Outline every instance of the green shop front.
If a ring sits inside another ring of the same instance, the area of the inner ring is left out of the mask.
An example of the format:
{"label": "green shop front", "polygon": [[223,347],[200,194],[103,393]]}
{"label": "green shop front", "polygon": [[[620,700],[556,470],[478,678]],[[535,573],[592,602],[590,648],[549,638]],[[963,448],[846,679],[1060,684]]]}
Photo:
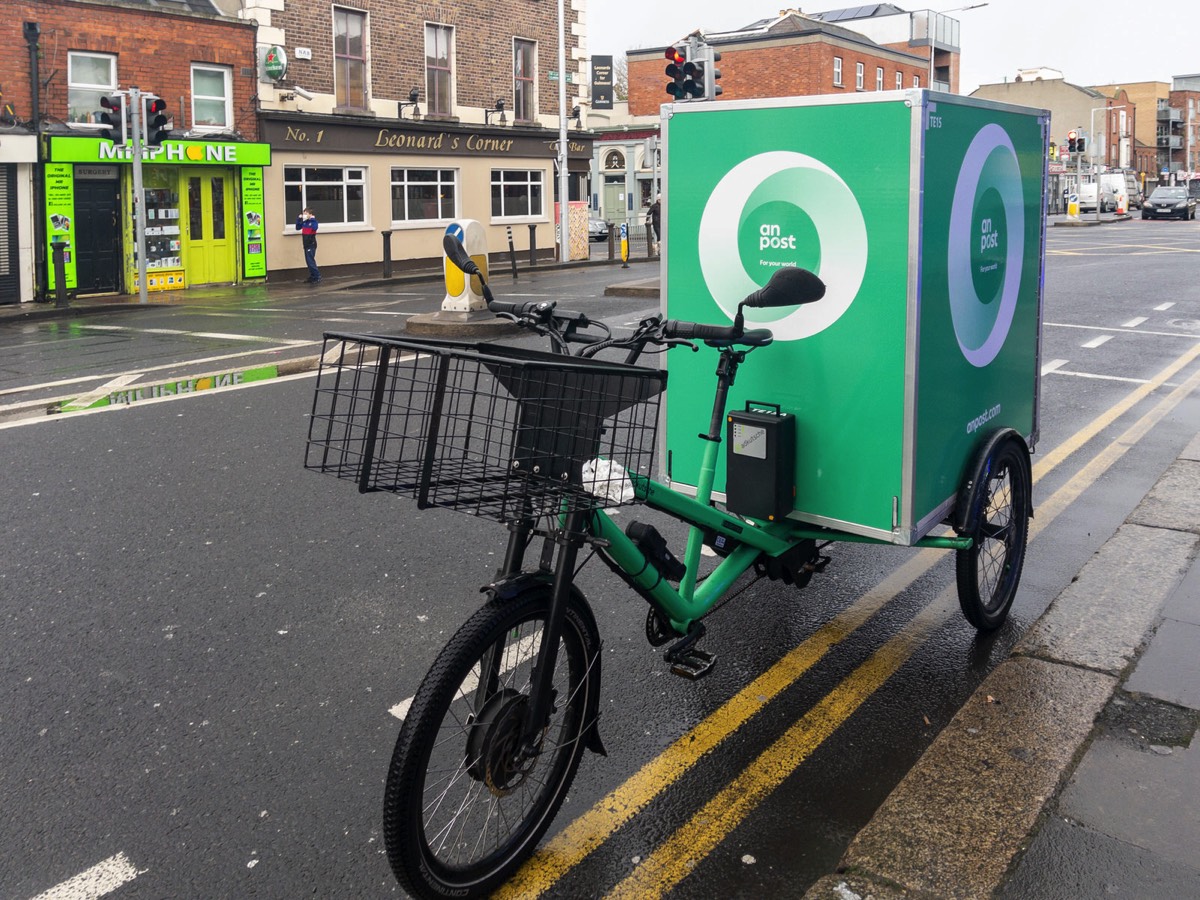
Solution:
{"label": "green shop front", "polygon": [[[147,291],[177,290],[200,284],[231,284],[267,276],[263,171],[271,162],[270,144],[226,141],[180,140],[143,148],[141,168],[144,200]],[[66,289],[82,294],[138,292],[133,159],[133,147],[116,145],[99,138],[49,135],[45,157],[46,283],[48,293],[57,290],[53,246],[63,244],[63,270]]]}

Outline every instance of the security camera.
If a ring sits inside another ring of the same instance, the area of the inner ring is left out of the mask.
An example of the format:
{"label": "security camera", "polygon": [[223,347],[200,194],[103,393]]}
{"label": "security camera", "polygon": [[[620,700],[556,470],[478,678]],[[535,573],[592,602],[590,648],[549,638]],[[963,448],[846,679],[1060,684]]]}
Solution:
{"label": "security camera", "polygon": [[315,95],[298,85],[293,88],[295,94],[306,100],[313,100]]}

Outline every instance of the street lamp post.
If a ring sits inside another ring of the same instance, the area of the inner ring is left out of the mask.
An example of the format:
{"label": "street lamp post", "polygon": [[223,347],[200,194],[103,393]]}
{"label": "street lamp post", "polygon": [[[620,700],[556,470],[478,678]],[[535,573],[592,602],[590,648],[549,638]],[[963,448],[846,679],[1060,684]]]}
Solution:
{"label": "street lamp post", "polygon": [[[927,29],[929,41],[929,50],[928,89],[934,90],[934,61],[936,37],[936,22],[927,18]],[[981,2],[946,10],[932,11],[935,16],[952,12],[965,11],[988,6],[989,2]]]}
{"label": "street lamp post", "polygon": [[[1100,222],[1101,196],[1101,188],[1099,167],[1097,134],[1094,122],[1095,113],[1099,111],[1125,109],[1125,104],[1114,106],[1107,106],[1092,108],[1089,123],[1091,130],[1092,160],[1093,172],[1096,188],[1096,202],[1095,221]],[[1107,159],[1107,149],[1108,135],[1110,130],[1108,118],[1106,114],[1105,123],[1105,150]]]}

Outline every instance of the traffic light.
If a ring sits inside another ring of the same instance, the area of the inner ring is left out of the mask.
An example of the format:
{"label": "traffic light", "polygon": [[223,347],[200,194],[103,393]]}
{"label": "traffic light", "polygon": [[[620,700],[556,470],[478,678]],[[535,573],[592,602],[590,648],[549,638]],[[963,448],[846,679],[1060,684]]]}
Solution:
{"label": "traffic light", "polygon": [[144,120],[145,124],[146,144],[153,146],[159,146],[169,135],[169,120],[165,113],[166,107],[165,100],[155,97],[145,99],[145,115]]}
{"label": "traffic light", "polygon": [[115,145],[122,145],[126,139],[126,99],[124,95],[102,96],[100,102],[102,108],[97,114],[97,120],[105,127],[99,131],[99,135],[102,139],[110,141]]}
{"label": "traffic light", "polygon": [[1076,142],[1076,148],[1078,153],[1083,154],[1086,149],[1086,142],[1087,142],[1085,137],[1080,136]]}
{"label": "traffic light", "polygon": [[685,69],[689,64],[687,58],[687,44],[666,48],[665,57],[669,62],[665,69],[665,73],[670,80],[666,83],[666,93],[678,100],[686,100],[690,92],[686,85],[687,81]]}

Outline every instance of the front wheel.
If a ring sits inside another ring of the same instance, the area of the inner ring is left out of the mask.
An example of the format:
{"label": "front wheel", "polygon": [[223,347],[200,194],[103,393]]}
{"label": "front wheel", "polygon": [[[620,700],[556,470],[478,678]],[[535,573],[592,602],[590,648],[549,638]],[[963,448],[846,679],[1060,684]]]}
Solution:
{"label": "front wheel", "polygon": [[1027,456],[1015,438],[1003,441],[991,451],[968,497],[976,524],[969,535],[975,540],[969,549],[956,551],[957,590],[962,611],[967,620],[979,630],[991,631],[1003,624],[1015,596],[1020,579],[1027,541],[1032,479]]}
{"label": "front wheel", "polygon": [[526,860],[551,822],[575,775],[594,715],[599,685],[599,645],[594,620],[582,596],[572,590],[550,685],[553,691],[549,719],[540,725],[534,747],[521,746],[529,711],[532,674],[551,604],[551,587],[539,584],[510,599],[494,599],[472,615],[441,652],[417,691],[400,733],[388,772],[384,809],[384,835],[389,863],[402,886],[416,897],[476,897],[490,894]]}

